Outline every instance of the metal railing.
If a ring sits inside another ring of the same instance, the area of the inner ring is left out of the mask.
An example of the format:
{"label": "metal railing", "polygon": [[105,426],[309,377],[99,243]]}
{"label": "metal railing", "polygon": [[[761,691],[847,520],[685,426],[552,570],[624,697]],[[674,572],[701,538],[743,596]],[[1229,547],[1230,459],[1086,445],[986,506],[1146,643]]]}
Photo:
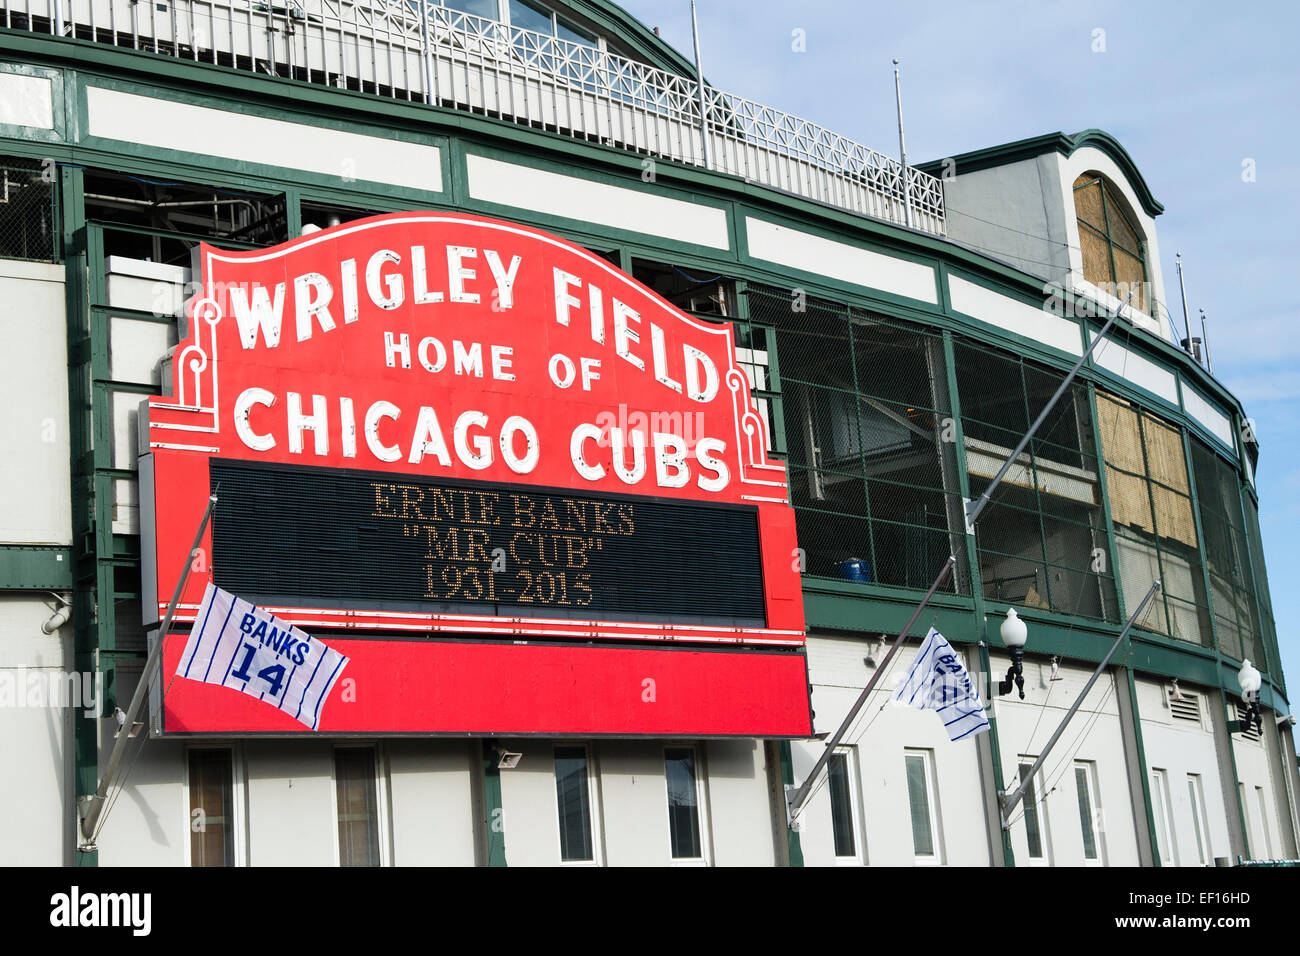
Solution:
{"label": "metal railing", "polygon": [[79,38],[201,62],[478,113],[666,159],[705,166],[700,102],[705,103],[712,169],[865,216],[905,225],[909,202],[913,227],[940,236],[946,232],[941,180],[801,118],[707,86],[701,98],[695,81],[589,46],[444,8],[429,0],[354,2],[345,0],[173,0],[0,0],[0,26]]}

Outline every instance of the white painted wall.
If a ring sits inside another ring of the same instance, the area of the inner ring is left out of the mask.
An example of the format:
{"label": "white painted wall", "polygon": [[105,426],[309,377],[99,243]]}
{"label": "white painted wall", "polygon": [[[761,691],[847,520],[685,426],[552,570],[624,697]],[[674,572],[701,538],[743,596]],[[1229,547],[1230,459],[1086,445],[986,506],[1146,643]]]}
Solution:
{"label": "white painted wall", "polygon": [[472,772],[476,771],[476,745],[464,740],[393,739],[383,743],[388,758],[394,864],[401,866],[471,866],[475,864]]}
{"label": "white painted wall", "polygon": [[[1178,400],[1177,380],[1173,373],[1121,344],[1113,335],[1107,335],[1102,343],[1097,346],[1093,353],[1092,359],[1095,364],[1123,378],[1132,384],[1177,406]],[[1090,334],[1092,339],[1096,337],[1095,332]]]}
{"label": "white painted wall", "polygon": [[[946,865],[983,866],[990,865],[976,743],[973,739],[951,742],[936,715],[888,703],[897,676],[905,674],[920,644],[911,640],[894,661],[844,742],[856,748],[861,814],[859,861],[870,865],[911,866],[918,863],[913,843],[904,756],[906,748],[931,751],[937,790],[930,795],[937,801],[939,860]],[[834,732],[873,672],[862,662],[869,648],[863,639],[826,635],[810,635],[808,652],[816,732]],[[836,865],[829,796],[823,781],[804,813],[800,840],[806,866]],[[821,741],[793,742],[794,779],[799,785],[806,779],[825,744]]]}
{"label": "white painted wall", "polygon": [[1041,343],[1074,356],[1082,355],[1083,347],[1078,323],[1054,314],[1045,308],[1037,308],[957,276],[950,275],[948,279],[951,305],[953,309],[985,323]]}
{"label": "white painted wall", "polygon": [[720,208],[548,171],[469,153],[467,160],[469,193],[472,198],[502,205],[725,250],[731,248],[726,213]]}
{"label": "white painted wall", "polygon": [[5,769],[0,778],[0,866],[28,865],[55,866],[71,862],[68,837],[71,808],[72,732],[73,708],[49,693],[50,681],[72,668],[72,628],[68,625],[54,635],[44,635],[39,626],[53,614],[54,601],[41,595],[0,593],[0,744],[5,756]]}
{"label": "white painted wall", "polygon": [[[1130,795],[1115,683],[1110,675],[1101,676],[1038,774],[1035,786],[1047,791],[1038,808],[1046,820],[1044,844],[1046,863],[1058,866],[1085,866],[1083,835],[1074,772],[1075,761],[1093,762],[1098,790],[1092,801],[1102,820],[1097,839],[1104,864],[1112,866],[1136,866],[1139,862],[1134,810]],[[1061,665],[1059,681],[1050,681],[1050,660],[1026,654],[1024,667],[1026,700],[1020,701],[1015,690],[1011,695],[995,697],[994,712],[997,719],[1004,781],[1009,790],[1019,784],[1018,765],[1025,757],[1036,758],[1091,674],[1093,669]],[[1017,866],[1039,865],[1029,857],[1022,806],[1013,811],[1012,844]],[[994,652],[990,665],[994,676],[1000,678],[1006,672],[1010,658]]]}
{"label": "white painted wall", "polygon": [[827,276],[865,288],[879,290],[933,304],[937,304],[936,277],[933,267],[752,217],[744,219],[749,253],[753,257],[814,274]]}
{"label": "white painted wall", "polygon": [[1163,768],[1167,773],[1173,813],[1172,827],[1175,859],[1180,866],[1199,866],[1193,811],[1187,784],[1188,774],[1200,774],[1209,824],[1209,858],[1230,857],[1228,819],[1225,810],[1209,709],[1217,697],[1206,689],[1181,682],[1180,691],[1198,698],[1202,721],[1199,726],[1173,716],[1168,705],[1168,683],[1139,678],[1136,683],[1145,757],[1149,768]]}
{"label": "white painted wall", "polygon": [[47,78],[0,70],[0,124],[39,129],[50,130],[54,129],[53,94],[53,83]]}
{"label": "white painted wall", "polygon": [[[247,114],[92,86],[86,89],[89,135],[107,140],[134,143],[191,154],[313,172],[342,179],[378,182],[414,189],[442,192],[441,155],[438,147]],[[151,118],[149,123],[139,122],[142,115]]]}
{"label": "white painted wall", "polygon": [[[589,745],[589,771],[593,776],[592,821],[597,860],[612,866],[672,866],[663,748],[682,744],[676,741],[597,741]],[[701,834],[709,864],[722,866],[771,866],[775,863],[763,748],[756,740],[697,741],[697,777],[702,781]],[[511,866],[561,865],[553,749],[564,741],[521,739],[502,742],[503,748],[523,754],[517,768],[500,771],[507,864]]]}
{"label": "white painted wall", "polygon": [[268,741],[252,740],[243,742],[247,783],[248,841],[248,864],[254,866],[333,866],[338,864],[337,831],[333,749],[330,740],[314,739]]}
{"label": "white painted wall", "polygon": [[775,853],[771,837],[771,814],[764,749],[759,740],[712,740],[704,743],[708,796],[714,811],[711,815],[714,861],[716,866],[774,866]]}
{"label": "white painted wall", "polygon": [[71,544],[70,484],[66,307],[63,266],[0,259],[0,362],[0,405],[12,411],[0,421],[0,443],[6,449],[0,469],[0,543]]}
{"label": "white painted wall", "polygon": [[[1263,740],[1250,740],[1240,734],[1234,734],[1232,738],[1238,781],[1244,788],[1245,812],[1250,859],[1277,859],[1285,856],[1282,827],[1282,814],[1285,808],[1282,786]],[[1265,734],[1273,731],[1267,724],[1272,718],[1271,712],[1265,711]],[[1229,721],[1238,719],[1234,709],[1228,716]],[[1262,793],[1264,810],[1261,812],[1260,789]]]}
{"label": "white painted wall", "polygon": [[[627,741],[616,744],[601,743],[600,757],[606,855],[608,866],[666,866],[672,864],[663,741]],[[712,813],[701,816],[701,838],[706,845],[712,845],[711,822]]]}

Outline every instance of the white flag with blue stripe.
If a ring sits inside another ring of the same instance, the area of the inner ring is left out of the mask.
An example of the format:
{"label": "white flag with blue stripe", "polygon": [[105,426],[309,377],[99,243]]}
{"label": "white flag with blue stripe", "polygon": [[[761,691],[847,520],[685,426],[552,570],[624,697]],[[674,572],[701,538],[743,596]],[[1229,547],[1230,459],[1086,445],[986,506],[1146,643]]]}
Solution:
{"label": "white flag with blue stripe", "polygon": [[323,704],[349,659],[291,624],[209,583],[188,641],[177,668],[176,676],[226,687],[243,692],[279,709],[314,730],[318,730]]}
{"label": "white flag with blue stripe", "polygon": [[937,711],[952,741],[989,730],[989,724],[980,695],[957,653],[936,629],[931,627],[910,669],[895,691],[893,700],[918,709]]}

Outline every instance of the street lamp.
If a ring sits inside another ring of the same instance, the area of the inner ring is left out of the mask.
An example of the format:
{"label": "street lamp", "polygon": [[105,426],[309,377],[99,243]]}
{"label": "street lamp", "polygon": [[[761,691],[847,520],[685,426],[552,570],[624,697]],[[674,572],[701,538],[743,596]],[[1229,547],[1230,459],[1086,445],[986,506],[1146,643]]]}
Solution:
{"label": "street lamp", "polygon": [[1259,700],[1259,694],[1262,684],[1262,676],[1247,658],[1243,662],[1238,674],[1238,680],[1242,693],[1242,698],[1247,706],[1247,715],[1243,729],[1247,729],[1253,724],[1257,727],[1257,732],[1262,733],[1262,717]]}
{"label": "street lamp", "polygon": [[1009,608],[1005,619],[1000,626],[1000,635],[1011,656],[1011,663],[1006,676],[999,684],[999,695],[1010,694],[1013,682],[1018,689],[1020,699],[1024,699],[1023,655],[1027,637],[1027,626],[1018,616],[1014,608]]}

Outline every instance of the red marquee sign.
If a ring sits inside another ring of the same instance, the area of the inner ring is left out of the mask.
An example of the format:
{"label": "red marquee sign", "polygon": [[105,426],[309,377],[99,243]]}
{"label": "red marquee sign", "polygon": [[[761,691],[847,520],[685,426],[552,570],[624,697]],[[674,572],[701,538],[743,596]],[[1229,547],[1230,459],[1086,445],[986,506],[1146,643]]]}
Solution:
{"label": "red marquee sign", "polygon": [[[211,493],[220,500],[179,604],[176,620],[192,622],[209,580],[341,649],[352,661],[322,714],[321,733],[497,733],[794,736],[810,734],[802,601],[785,468],[767,457],[766,431],[737,358],[731,327],[690,318],[598,256],[550,235],[511,223],[460,214],[428,212],[386,215],[330,228],[266,250],[230,253],[203,244],[195,255],[202,292],[190,302],[165,395],[142,406],[141,501],[147,624],[161,620]],[[226,688],[167,678],[164,733],[293,733],[302,731],[277,710]],[[173,673],[187,638],[176,632],[164,650],[164,675]]]}

